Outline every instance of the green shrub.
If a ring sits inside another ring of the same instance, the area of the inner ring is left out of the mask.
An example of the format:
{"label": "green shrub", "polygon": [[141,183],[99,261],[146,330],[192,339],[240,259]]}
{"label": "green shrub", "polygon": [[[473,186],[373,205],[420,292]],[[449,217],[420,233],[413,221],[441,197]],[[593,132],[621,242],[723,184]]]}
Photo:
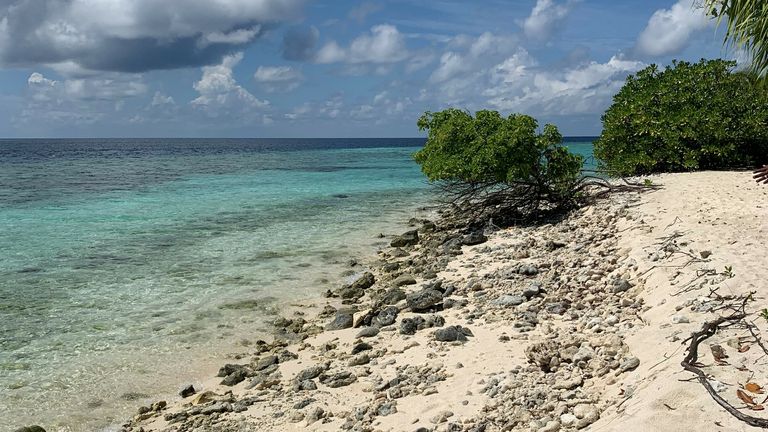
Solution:
{"label": "green shrub", "polygon": [[720,60],[702,60],[695,64],[679,61],[662,70],[652,65],[629,77],[621,90],[614,96],[612,105],[603,116],[603,132],[595,144],[595,154],[602,168],[615,175],[636,175],[659,172],[671,172],[742,167],[766,161],[768,153],[768,97],[763,84],[750,74],[734,71],[735,62]]}
{"label": "green shrub", "polygon": [[530,116],[518,114],[502,117],[497,111],[479,110],[473,117],[470,113],[457,109],[449,109],[439,112],[427,112],[418,121],[419,129],[429,131],[425,147],[413,156],[428,179],[448,185],[444,190],[454,194],[453,203],[478,208],[492,207],[497,210],[518,213],[537,210],[543,203],[550,208],[566,208],[575,202],[575,189],[579,183],[582,158],[571,153],[560,145],[562,137],[555,126],[549,124],[544,127],[541,133],[537,133],[538,122]]}

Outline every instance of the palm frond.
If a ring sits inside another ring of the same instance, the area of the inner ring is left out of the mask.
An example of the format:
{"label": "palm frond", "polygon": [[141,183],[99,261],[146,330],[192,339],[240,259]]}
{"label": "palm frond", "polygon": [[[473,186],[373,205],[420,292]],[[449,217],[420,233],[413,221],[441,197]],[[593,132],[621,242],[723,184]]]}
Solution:
{"label": "palm frond", "polygon": [[726,42],[744,50],[752,58],[752,70],[763,77],[768,71],[768,1],[762,0],[704,0],[703,5],[708,14],[716,19],[719,24],[726,23]]}

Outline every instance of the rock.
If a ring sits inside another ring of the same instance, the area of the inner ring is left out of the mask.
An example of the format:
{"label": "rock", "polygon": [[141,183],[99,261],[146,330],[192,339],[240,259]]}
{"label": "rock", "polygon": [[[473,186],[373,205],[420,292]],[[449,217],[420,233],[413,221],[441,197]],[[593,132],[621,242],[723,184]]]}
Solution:
{"label": "rock", "polygon": [[409,294],[406,298],[407,306],[414,312],[426,310],[442,303],[443,298],[441,292],[434,289],[422,289],[422,290]]}
{"label": "rock", "polygon": [[466,336],[473,336],[472,332],[468,329],[457,325],[440,329],[435,331],[433,334],[434,339],[438,341],[444,342],[459,341],[464,342],[468,340]]}
{"label": "rock", "polygon": [[414,335],[418,329],[417,323],[411,318],[406,318],[401,321],[399,330],[400,334],[407,335]]}
{"label": "rock", "polygon": [[417,283],[416,279],[411,275],[407,274],[403,274],[395,279],[393,282],[394,285],[398,287],[403,286],[409,285],[413,285]]}
{"label": "rock", "polygon": [[27,426],[16,429],[14,432],[46,432],[45,429],[40,426],[36,425],[31,425],[33,426]]}
{"label": "rock", "polygon": [[217,374],[217,377],[225,377],[231,374],[240,370],[246,369],[246,365],[232,364],[225,364],[224,366],[220,368]]}
{"label": "rock", "polygon": [[248,371],[244,369],[240,369],[226,376],[221,382],[221,385],[229,386],[233,386],[245,380],[248,375]]}
{"label": "rock", "polygon": [[525,298],[529,300],[534,297],[539,296],[541,293],[541,287],[539,283],[535,282],[525,289],[523,290],[522,294]]}
{"label": "rock", "polygon": [[627,280],[623,278],[618,278],[620,279],[615,279],[613,283],[612,290],[613,293],[620,293],[625,292],[632,288],[632,287],[631,283]]}
{"label": "rock", "polygon": [[374,320],[377,325],[382,327],[387,326],[394,324],[397,318],[399,312],[399,308],[392,306],[388,306],[380,311]]}
{"label": "rock", "polygon": [[706,259],[713,254],[712,253],[712,252],[708,250],[704,250],[700,252],[700,255],[702,259]]}
{"label": "rock", "polygon": [[413,230],[404,233],[401,235],[396,237],[391,241],[390,246],[393,247],[402,247],[416,245],[419,241],[419,236],[417,230]]}
{"label": "rock", "polygon": [[375,284],[375,278],[372,272],[365,272],[358,278],[350,284],[350,288],[366,290]]}
{"label": "rock", "polygon": [[537,432],[558,432],[560,429],[560,422],[559,422],[555,420],[552,420],[548,422],[547,421],[546,425],[538,429]]}
{"label": "rock", "polygon": [[378,415],[382,416],[386,416],[397,413],[398,411],[396,405],[396,401],[390,401],[382,404],[378,407],[377,411]]}
{"label": "rock", "polygon": [[356,356],[349,360],[349,366],[358,366],[362,365],[367,364],[370,362],[370,358],[368,354],[367,353],[363,353]]}
{"label": "rock", "polygon": [[397,287],[393,287],[377,297],[376,302],[382,305],[395,305],[400,301],[406,299],[406,293],[401,289]]}
{"label": "rock", "polygon": [[523,275],[530,276],[534,276],[538,274],[539,272],[539,268],[534,265],[524,265],[519,268],[518,273]]}
{"label": "rock", "polygon": [[316,386],[315,382],[310,379],[306,380],[305,380],[298,383],[298,389],[301,390],[306,391],[310,391],[317,390],[317,386]]}
{"label": "rock", "polygon": [[296,377],[296,381],[301,382],[313,379],[321,375],[327,368],[325,365],[316,365],[305,369],[299,372]]}
{"label": "rock", "polygon": [[520,305],[526,301],[525,297],[518,295],[511,295],[505,294],[493,301],[492,304],[499,306],[507,307]]}
{"label": "rock", "polygon": [[431,418],[430,421],[432,423],[437,424],[446,422],[448,418],[453,417],[454,413],[450,411],[442,411]]}
{"label": "rock", "polygon": [[545,305],[545,310],[551,314],[562,315],[568,310],[569,304],[565,302],[552,302]]}
{"label": "rock", "polygon": [[687,316],[679,314],[678,315],[674,315],[672,318],[672,322],[675,324],[681,324],[688,323],[690,322]]}
{"label": "rock", "polygon": [[360,342],[355,345],[351,351],[351,354],[354,355],[364,351],[371,350],[372,346],[369,344],[364,342]]}
{"label": "rock", "polygon": [[340,288],[336,293],[340,298],[345,299],[352,299],[356,300],[365,295],[364,290],[358,287],[354,287],[350,285],[345,285]]}
{"label": "rock", "polygon": [[616,374],[617,376],[621,373],[633,370],[637,368],[640,364],[640,360],[636,357],[630,357],[632,358],[627,358],[622,361]]}
{"label": "rock", "polygon": [[336,388],[346,386],[351,384],[355,382],[357,378],[354,374],[348,371],[344,371],[330,375],[322,374],[319,378],[320,382],[332,388]]}
{"label": "rock", "polygon": [[572,390],[583,385],[583,378],[579,375],[567,380],[557,380],[553,386],[553,389],[558,390]]}
{"label": "rock", "polygon": [[331,331],[346,329],[352,327],[354,321],[353,314],[348,312],[337,312],[337,313],[333,321],[326,325],[325,329]]}
{"label": "rock", "polygon": [[189,384],[185,386],[179,391],[179,395],[183,398],[185,398],[194,395],[196,392],[196,390],[192,384]]}
{"label": "rock", "polygon": [[463,237],[462,242],[465,245],[470,246],[484,243],[489,239],[483,234],[482,230],[477,230]]}
{"label": "rock", "polygon": [[570,413],[565,413],[560,416],[560,422],[562,426],[569,427],[575,425],[575,424],[578,420],[578,418],[574,415]]}
{"label": "rock", "polygon": [[600,416],[600,412],[596,406],[589,404],[580,404],[575,406],[573,410],[573,414],[577,417],[576,428],[578,429],[582,429],[588,426],[598,420]]}
{"label": "rock", "polygon": [[306,417],[305,417],[307,421],[307,425],[309,425],[319,420],[324,417],[325,412],[324,411],[321,407],[314,407]]}
{"label": "rock", "polygon": [[204,407],[200,410],[200,414],[205,415],[210,415],[215,413],[232,412],[232,405],[228,402],[221,401]]}
{"label": "rock", "polygon": [[306,407],[316,401],[316,399],[311,398],[307,398],[300,401],[293,405],[293,408],[298,410]]}
{"label": "rock", "polygon": [[214,400],[218,395],[211,391],[206,391],[196,395],[191,401],[192,405],[202,405]]}
{"label": "rock", "polygon": [[373,337],[379,334],[380,330],[378,327],[370,326],[372,327],[367,327],[362,329],[356,336],[356,338],[360,338]]}
{"label": "rock", "polygon": [[573,363],[577,363],[583,361],[588,361],[595,357],[595,351],[590,347],[585,345],[579,348],[579,349],[573,357]]}
{"label": "rock", "polygon": [[260,359],[257,363],[254,368],[257,371],[261,371],[269,367],[278,363],[278,357],[275,355],[271,355]]}

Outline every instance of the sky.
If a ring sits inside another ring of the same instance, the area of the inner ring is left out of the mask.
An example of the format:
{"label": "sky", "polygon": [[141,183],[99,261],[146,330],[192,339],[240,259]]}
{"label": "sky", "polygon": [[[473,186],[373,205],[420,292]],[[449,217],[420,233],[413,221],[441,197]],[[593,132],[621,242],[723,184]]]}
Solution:
{"label": "sky", "polygon": [[597,135],[601,131],[601,116],[628,75],[652,63],[667,65],[674,59],[735,58],[741,57],[722,44],[722,31],[690,0],[364,0],[0,0],[0,137],[421,137],[415,122],[423,112],[455,107],[472,111],[488,109],[533,115],[543,123],[555,123],[564,135]]}

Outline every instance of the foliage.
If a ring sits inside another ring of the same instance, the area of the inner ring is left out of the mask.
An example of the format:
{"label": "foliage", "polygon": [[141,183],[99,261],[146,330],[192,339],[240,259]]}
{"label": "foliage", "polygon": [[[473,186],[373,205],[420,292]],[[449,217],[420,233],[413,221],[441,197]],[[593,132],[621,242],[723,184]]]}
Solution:
{"label": "foliage", "polygon": [[595,144],[595,155],[610,174],[635,175],[647,173],[740,167],[766,161],[768,148],[768,93],[760,81],[752,74],[733,71],[736,62],[720,60],[702,60],[695,64],[677,61],[663,70],[652,65],[629,77],[621,90],[614,96],[612,105],[603,116],[603,132]]}
{"label": "foliage", "polygon": [[492,206],[503,212],[515,212],[536,211],[542,204],[558,209],[573,205],[577,197],[576,190],[580,182],[580,171],[583,161],[581,157],[573,154],[560,144],[563,138],[555,126],[548,124],[537,134],[538,122],[530,116],[519,114],[503,117],[496,111],[483,110],[473,114],[457,109],[449,109],[439,112],[426,112],[418,121],[419,129],[429,131],[425,147],[413,156],[430,181],[439,182],[447,186],[444,190],[452,194],[454,204],[483,208]]}
{"label": "foliage", "polygon": [[726,24],[726,41],[730,41],[736,46],[746,51],[752,58],[752,66],[754,71],[761,75],[768,73],[768,3],[764,0],[704,0],[704,6],[709,14],[717,19],[720,24],[725,18]]}

